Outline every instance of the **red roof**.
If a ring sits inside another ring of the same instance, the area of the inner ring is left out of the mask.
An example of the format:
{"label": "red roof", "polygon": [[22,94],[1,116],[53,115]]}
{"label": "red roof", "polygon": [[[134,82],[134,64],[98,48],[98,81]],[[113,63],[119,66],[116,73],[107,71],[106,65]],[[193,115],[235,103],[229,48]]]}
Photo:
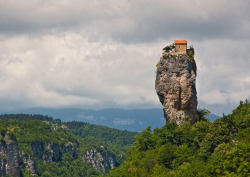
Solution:
{"label": "red roof", "polygon": [[187,40],[175,40],[174,43],[177,44],[187,44]]}

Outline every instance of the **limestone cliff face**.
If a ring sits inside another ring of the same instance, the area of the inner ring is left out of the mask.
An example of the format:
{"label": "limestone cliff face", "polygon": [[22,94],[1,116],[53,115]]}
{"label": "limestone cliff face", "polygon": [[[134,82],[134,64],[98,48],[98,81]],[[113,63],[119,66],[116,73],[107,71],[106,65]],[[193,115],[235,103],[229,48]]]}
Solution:
{"label": "limestone cliff face", "polygon": [[195,82],[196,80],[196,64],[193,56],[190,56],[185,53],[174,53],[164,52],[157,66],[155,86],[156,91],[160,101],[163,105],[164,115],[167,121],[173,122],[175,121],[178,125],[183,122],[190,120],[193,124],[196,120],[195,116],[197,109],[197,99]]}
{"label": "limestone cliff face", "polygon": [[68,152],[72,156],[76,156],[79,150],[79,146],[78,142],[74,142],[69,140],[66,142],[61,144],[57,143],[41,142],[37,142],[27,143],[27,147],[32,151],[28,152],[25,152],[19,148],[17,140],[13,137],[9,135],[10,133],[1,132],[0,137],[0,176],[4,177],[8,174],[13,177],[20,177],[20,165],[24,165],[24,167],[28,170],[26,171],[30,171],[31,175],[38,175],[37,168],[37,160],[42,160],[46,162],[59,162],[62,158],[63,153]]}
{"label": "limestone cliff face", "polygon": [[60,145],[58,144],[54,144],[42,142],[38,142],[40,143],[31,143],[29,146],[31,147],[32,153],[35,155],[33,156],[29,155],[22,151],[21,153],[20,151],[20,157],[23,161],[26,169],[31,172],[32,175],[37,175],[37,171],[36,160],[43,160],[47,162],[57,162],[61,160],[63,152],[66,151],[72,156],[75,156],[79,148],[79,145],[75,146],[74,146],[72,142],[69,142],[65,144]]}
{"label": "limestone cliff face", "polygon": [[107,172],[118,166],[118,163],[116,161],[115,156],[107,152],[105,153],[99,152],[95,149],[90,149],[92,150],[87,151],[82,157],[85,161],[86,162],[90,163],[92,167],[96,169],[97,171],[106,172]]}
{"label": "limestone cliff face", "polygon": [[19,154],[17,141],[16,139],[12,139],[8,134],[0,134],[0,176],[6,176],[6,174],[8,174],[12,176],[19,177],[20,175],[19,158]]}

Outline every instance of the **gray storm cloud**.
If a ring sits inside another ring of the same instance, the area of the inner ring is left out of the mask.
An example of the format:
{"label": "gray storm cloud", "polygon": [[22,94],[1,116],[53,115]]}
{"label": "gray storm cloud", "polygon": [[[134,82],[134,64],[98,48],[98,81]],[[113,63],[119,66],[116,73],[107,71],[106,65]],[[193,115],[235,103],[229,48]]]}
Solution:
{"label": "gray storm cloud", "polygon": [[120,1],[110,0],[105,1],[95,0],[91,1],[85,0],[64,0],[60,2],[52,0],[21,0],[17,1],[11,0],[8,1],[0,0],[0,10],[1,14],[0,21],[0,32],[16,34],[25,33],[35,33],[48,32],[60,30],[71,30],[77,32],[83,32],[92,35],[108,36],[118,40],[122,40],[128,42],[139,42],[156,40],[160,38],[170,38],[174,36],[188,37],[194,40],[217,38],[244,38],[249,37],[248,31],[250,27],[249,19],[250,15],[249,10],[250,2],[243,0],[234,1],[234,0],[205,1],[191,0],[170,0],[166,1],[160,0],[143,0],[145,1],[137,0],[132,1],[124,0]]}
{"label": "gray storm cloud", "polygon": [[199,106],[208,108],[215,113],[229,112],[239,101],[250,97],[249,89],[250,85],[250,56],[249,52],[250,38],[250,20],[250,1],[218,0],[205,1],[193,0],[133,0],[123,0],[119,1],[111,0],[104,1],[98,0],[65,0],[61,1],[47,0],[38,0],[34,1],[28,0],[10,1],[0,0],[0,109],[8,108],[41,106],[52,107],[67,107],[100,108],[112,107],[135,108],[161,107],[154,90],[155,66],[161,55],[161,49],[167,45],[172,43],[174,39],[187,39],[189,45],[193,44],[196,51],[196,59],[198,67],[198,78],[197,78]]}

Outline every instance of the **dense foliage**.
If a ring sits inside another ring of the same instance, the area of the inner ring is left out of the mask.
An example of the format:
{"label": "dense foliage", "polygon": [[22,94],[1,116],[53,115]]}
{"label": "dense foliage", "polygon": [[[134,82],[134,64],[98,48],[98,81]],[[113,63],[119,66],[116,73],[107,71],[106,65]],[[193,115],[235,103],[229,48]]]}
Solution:
{"label": "dense foliage", "polygon": [[102,175],[102,173],[97,171],[93,168],[90,165],[90,164],[84,162],[82,158],[80,156],[74,157],[73,157],[67,153],[65,153],[64,155],[63,153],[62,159],[57,163],[49,163],[42,160],[39,160],[37,164],[38,176],[47,177],[71,177],[69,176],[76,177],[83,177],[81,176],[96,177]]}
{"label": "dense foliage", "polygon": [[[222,119],[217,119],[212,123],[204,117],[210,112],[204,109],[198,111],[197,117],[198,122],[193,125],[187,123],[179,126],[174,123],[168,123],[164,126],[153,130],[149,127],[143,130],[140,134],[133,132],[123,131],[101,126],[94,125],[82,122],[69,122],[61,124],[59,119],[55,120],[47,116],[33,115],[4,115],[0,116],[0,135],[8,134],[13,139],[17,139],[19,150],[24,152],[34,158],[34,153],[29,144],[36,143],[48,143],[61,145],[70,142],[75,146],[79,147],[79,151],[73,156],[66,151],[61,153],[61,158],[51,162],[41,159],[36,159],[37,170],[38,176],[53,176],[57,177],[62,176],[103,176],[107,175],[97,171],[89,164],[85,162],[82,158],[86,151],[93,149],[102,154],[103,156],[108,155],[115,157],[117,163],[122,165],[109,173],[110,177],[135,176],[155,176],[159,177],[172,176],[190,176],[188,177],[197,176],[249,176],[250,144],[250,104],[246,99],[245,103],[241,101],[239,106],[229,115],[223,115]],[[31,176],[30,172],[26,169],[23,162],[21,162],[21,175],[25,177]],[[3,135],[0,141],[6,142]],[[131,146],[135,140],[134,147]],[[125,153],[129,147],[128,154]],[[0,157],[4,160],[7,157]],[[128,157],[125,162],[124,157]],[[14,118],[22,121],[13,120]],[[105,171],[109,172],[110,168]]]}
{"label": "dense foliage", "polygon": [[26,120],[22,121],[12,120],[0,120],[0,127],[4,127],[5,128],[0,128],[1,132],[7,131],[8,129],[9,134],[15,136],[18,141],[19,147],[20,150],[26,152],[24,153],[30,154],[30,147],[29,145],[33,143],[41,143],[62,144],[66,143],[69,141],[75,143],[75,146],[78,142],[78,141],[76,137],[64,129],[67,127],[60,126],[56,124],[52,124],[40,121],[34,120]]}
{"label": "dense foliage", "polygon": [[150,127],[146,128],[136,139],[134,146],[129,151],[128,157],[125,163],[111,172],[109,176],[113,177],[132,176],[155,176],[159,177],[174,176],[187,177],[198,176],[202,177],[207,176],[250,176],[250,170],[249,166],[250,154],[250,103],[246,100],[244,103],[240,101],[240,105],[229,115],[216,120],[212,123],[205,119],[205,111],[198,112],[198,121],[195,125],[185,124],[178,126],[174,123],[167,123],[164,127],[155,129],[152,131]]}

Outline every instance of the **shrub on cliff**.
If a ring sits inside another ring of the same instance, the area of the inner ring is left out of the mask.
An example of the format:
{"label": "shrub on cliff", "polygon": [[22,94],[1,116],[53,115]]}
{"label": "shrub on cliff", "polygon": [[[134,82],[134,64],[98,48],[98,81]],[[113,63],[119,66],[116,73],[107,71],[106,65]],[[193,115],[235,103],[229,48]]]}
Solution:
{"label": "shrub on cliff", "polygon": [[174,49],[175,47],[174,43],[172,44],[167,46],[162,49],[163,51],[168,52]]}

